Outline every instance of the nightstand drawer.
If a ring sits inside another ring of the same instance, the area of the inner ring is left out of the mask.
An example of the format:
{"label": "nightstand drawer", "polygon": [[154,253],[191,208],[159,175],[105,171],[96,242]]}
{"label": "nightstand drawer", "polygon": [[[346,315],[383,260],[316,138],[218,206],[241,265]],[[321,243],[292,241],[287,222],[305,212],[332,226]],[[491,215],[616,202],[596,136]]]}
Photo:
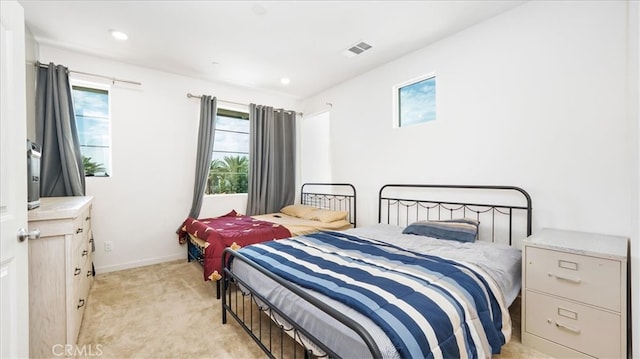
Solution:
{"label": "nightstand drawer", "polygon": [[527,246],[525,250],[525,266],[527,289],[533,289],[593,305],[617,311],[621,311],[621,273],[620,262],[611,260]]}
{"label": "nightstand drawer", "polygon": [[527,291],[527,305],[525,310],[526,326],[523,330],[530,333],[592,356],[600,358],[620,358],[621,336],[620,316],[609,312],[535,292]]}

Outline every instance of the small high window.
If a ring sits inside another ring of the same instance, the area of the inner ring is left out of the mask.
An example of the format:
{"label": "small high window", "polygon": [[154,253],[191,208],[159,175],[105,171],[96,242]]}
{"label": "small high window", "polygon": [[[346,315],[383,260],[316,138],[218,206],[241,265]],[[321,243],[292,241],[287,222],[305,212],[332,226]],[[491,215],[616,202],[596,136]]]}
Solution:
{"label": "small high window", "polygon": [[433,121],[436,119],[436,77],[432,75],[417,78],[394,87],[395,126],[402,127]]}

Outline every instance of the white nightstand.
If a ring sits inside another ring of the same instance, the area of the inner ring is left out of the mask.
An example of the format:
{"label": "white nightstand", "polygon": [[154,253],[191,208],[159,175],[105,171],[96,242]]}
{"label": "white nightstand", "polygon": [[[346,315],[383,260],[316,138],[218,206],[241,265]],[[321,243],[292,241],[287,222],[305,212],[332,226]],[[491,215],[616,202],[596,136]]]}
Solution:
{"label": "white nightstand", "polygon": [[523,240],[522,343],[560,359],[570,357],[627,358],[627,283],[628,238],[622,237],[571,231],[545,229]]}

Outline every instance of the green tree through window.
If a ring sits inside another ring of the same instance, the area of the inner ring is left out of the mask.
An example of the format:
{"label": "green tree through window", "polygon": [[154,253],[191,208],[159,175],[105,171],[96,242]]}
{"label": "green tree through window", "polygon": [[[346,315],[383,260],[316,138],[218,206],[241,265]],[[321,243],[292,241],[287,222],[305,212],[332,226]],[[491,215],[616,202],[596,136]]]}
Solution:
{"label": "green tree through window", "polygon": [[248,187],[249,151],[249,128],[248,113],[219,108],[217,113],[216,122],[216,126],[212,156],[212,160],[205,190],[205,194],[222,194],[247,193]]}
{"label": "green tree through window", "polygon": [[248,158],[245,156],[225,156],[223,160],[213,160],[211,166],[207,183],[208,193],[247,193],[248,185]]}

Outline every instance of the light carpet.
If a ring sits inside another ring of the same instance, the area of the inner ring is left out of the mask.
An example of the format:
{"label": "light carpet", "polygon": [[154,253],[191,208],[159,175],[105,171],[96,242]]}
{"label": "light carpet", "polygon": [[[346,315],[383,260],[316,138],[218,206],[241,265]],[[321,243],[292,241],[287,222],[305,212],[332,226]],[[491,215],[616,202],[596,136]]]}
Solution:
{"label": "light carpet", "polygon": [[[78,346],[85,349],[86,357],[117,358],[262,358],[267,357],[231,316],[226,325],[221,324],[221,302],[215,299],[215,284],[202,280],[202,269],[198,263],[185,261],[171,262],[97,275],[93,283],[78,340]],[[517,300],[512,307],[514,331],[511,341],[504,346],[501,354],[493,358],[550,358],[545,355],[522,345],[520,341],[520,304]]]}

